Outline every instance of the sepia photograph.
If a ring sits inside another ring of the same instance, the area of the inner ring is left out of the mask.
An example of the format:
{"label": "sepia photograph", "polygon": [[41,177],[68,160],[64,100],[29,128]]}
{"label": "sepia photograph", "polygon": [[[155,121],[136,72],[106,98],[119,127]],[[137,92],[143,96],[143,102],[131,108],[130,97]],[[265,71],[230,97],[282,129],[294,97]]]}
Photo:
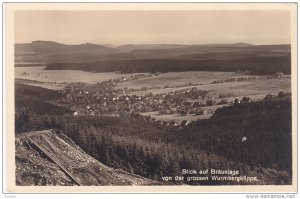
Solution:
{"label": "sepia photograph", "polygon": [[126,188],[137,187],[155,188],[160,192],[178,188],[186,193],[190,187],[196,192],[205,187],[218,192],[219,188],[260,188],[272,184],[270,190],[296,191],[297,181],[297,150],[297,132],[295,120],[297,116],[297,85],[293,83],[297,80],[296,27],[297,5],[292,3],[272,4],[207,4],[134,4],[97,4],[73,3],[68,8],[58,3],[41,5],[33,3],[25,4],[7,4],[8,16],[6,26],[11,32],[6,40],[10,50],[6,52],[12,57],[4,67],[12,73],[9,77],[11,94],[10,107],[12,127],[6,133],[9,151],[13,150],[9,168],[13,190],[41,187],[64,187],[93,186]]}

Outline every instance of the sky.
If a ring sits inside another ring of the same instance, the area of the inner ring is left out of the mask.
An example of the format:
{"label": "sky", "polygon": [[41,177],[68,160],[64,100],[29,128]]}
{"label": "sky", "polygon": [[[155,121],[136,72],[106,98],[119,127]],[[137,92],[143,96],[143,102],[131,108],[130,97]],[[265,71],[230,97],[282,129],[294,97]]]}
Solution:
{"label": "sky", "polygon": [[66,44],[78,44],[87,43],[119,45],[130,44],[220,44],[233,43],[268,44],[290,44],[291,31],[290,28],[290,13],[287,11],[261,11],[257,10],[249,11],[215,11],[211,10],[201,11],[121,11],[15,11],[15,43],[29,43],[32,41],[40,40],[53,41]]}

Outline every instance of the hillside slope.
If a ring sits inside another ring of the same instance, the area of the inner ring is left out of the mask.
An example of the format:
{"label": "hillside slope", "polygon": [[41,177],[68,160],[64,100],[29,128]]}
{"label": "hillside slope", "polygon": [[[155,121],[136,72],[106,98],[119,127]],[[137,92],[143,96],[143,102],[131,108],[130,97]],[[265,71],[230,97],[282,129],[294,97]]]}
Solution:
{"label": "hillside slope", "polygon": [[42,131],[36,131],[16,136],[16,184],[25,186],[32,185],[80,185],[84,186],[119,185],[150,185],[159,184],[159,182],[144,178],[140,176],[128,173],[120,170],[116,170],[106,166],[93,158],[86,153],[70,139],[62,133],[56,132],[53,130],[46,130]]}

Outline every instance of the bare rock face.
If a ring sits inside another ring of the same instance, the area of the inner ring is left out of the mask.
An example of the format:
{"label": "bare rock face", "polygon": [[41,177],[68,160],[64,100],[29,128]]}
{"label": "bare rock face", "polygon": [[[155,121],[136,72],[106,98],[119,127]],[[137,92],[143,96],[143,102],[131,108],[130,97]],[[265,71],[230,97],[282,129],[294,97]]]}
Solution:
{"label": "bare rock face", "polygon": [[74,185],[85,186],[118,185],[149,185],[160,184],[159,182],[145,178],[119,170],[116,170],[106,166],[90,156],[86,153],[70,139],[62,133],[55,132],[54,130],[45,130],[43,131],[35,131],[16,136],[16,185],[27,186],[45,186],[49,185],[56,186],[70,186]]}

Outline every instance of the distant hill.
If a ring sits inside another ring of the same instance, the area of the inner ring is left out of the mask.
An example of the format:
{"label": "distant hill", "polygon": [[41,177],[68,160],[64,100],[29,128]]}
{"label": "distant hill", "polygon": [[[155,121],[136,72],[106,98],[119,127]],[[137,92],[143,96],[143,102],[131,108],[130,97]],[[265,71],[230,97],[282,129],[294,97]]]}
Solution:
{"label": "distant hill", "polygon": [[[30,43],[15,44],[15,61],[16,65],[22,65],[22,63],[26,62],[40,63],[45,64],[50,62],[72,61],[76,60],[85,61],[89,61],[95,59],[100,54],[113,53],[117,50],[106,46],[88,43],[77,45],[68,45],[50,41],[34,41]],[[29,66],[28,63],[24,66]]]}
{"label": "distant hill", "polygon": [[291,45],[254,45],[246,43],[224,44],[187,45],[167,44],[131,44],[119,46],[115,46],[107,44],[101,45],[88,43],[79,45],[67,45],[49,41],[33,41],[35,42],[24,44],[15,44],[15,66],[31,66],[27,63],[35,63],[36,67],[38,62],[48,66],[47,69],[71,69],[102,72],[113,71],[119,71],[129,73],[136,71],[143,72],[163,72],[193,70],[233,71],[237,70],[246,69],[250,71],[254,68],[256,73],[263,69],[263,73],[272,73],[280,71],[289,74],[291,69]]}
{"label": "distant hill", "polygon": [[122,51],[130,52],[136,50],[146,50],[146,49],[150,50],[154,50],[171,49],[184,48],[189,45],[185,45],[167,44],[129,44],[125,45],[122,45],[116,48]]}
{"label": "distant hill", "polygon": [[109,52],[113,52],[115,51],[111,48],[105,46],[88,43],[84,44],[76,45],[67,45],[55,42],[49,41],[34,41],[31,43],[15,44],[15,54],[26,53],[26,51],[37,53],[51,53],[62,52],[66,53],[72,51],[70,52],[85,51],[89,51],[93,50],[94,51]]}

